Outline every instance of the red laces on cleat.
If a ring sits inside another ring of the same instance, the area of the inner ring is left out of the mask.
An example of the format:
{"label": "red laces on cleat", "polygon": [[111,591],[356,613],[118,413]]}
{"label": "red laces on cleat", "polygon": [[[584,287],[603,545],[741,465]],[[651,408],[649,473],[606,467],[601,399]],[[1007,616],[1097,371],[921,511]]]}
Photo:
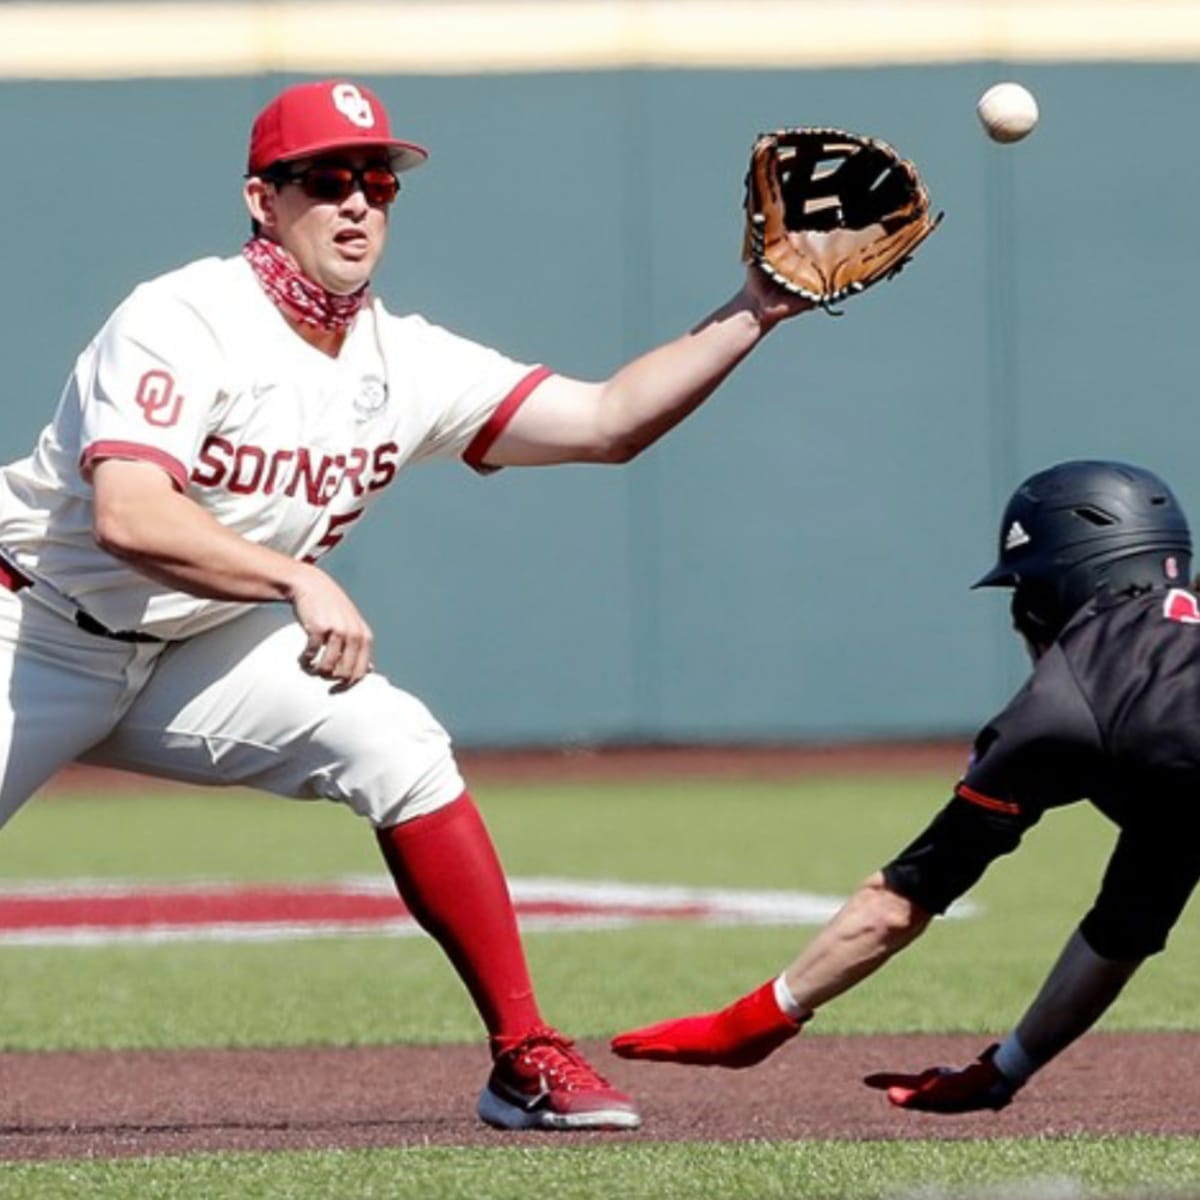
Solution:
{"label": "red laces on cleat", "polygon": [[534,1030],[515,1046],[497,1058],[497,1066],[504,1066],[522,1080],[539,1080],[547,1090],[582,1091],[608,1090],[612,1085],[574,1048],[574,1041],[550,1027],[541,1027]]}

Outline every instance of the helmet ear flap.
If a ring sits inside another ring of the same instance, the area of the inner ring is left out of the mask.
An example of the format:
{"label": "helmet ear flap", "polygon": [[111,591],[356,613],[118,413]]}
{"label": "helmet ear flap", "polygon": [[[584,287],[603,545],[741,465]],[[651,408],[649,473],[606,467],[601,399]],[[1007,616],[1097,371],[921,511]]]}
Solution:
{"label": "helmet ear flap", "polygon": [[1053,642],[1061,630],[1053,619],[1043,614],[1052,611],[1052,607],[1046,608],[1038,603],[1039,599],[1035,590],[1028,587],[1017,586],[1012,592],[1010,608],[1014,629],[1034,646],[1046,646]]}

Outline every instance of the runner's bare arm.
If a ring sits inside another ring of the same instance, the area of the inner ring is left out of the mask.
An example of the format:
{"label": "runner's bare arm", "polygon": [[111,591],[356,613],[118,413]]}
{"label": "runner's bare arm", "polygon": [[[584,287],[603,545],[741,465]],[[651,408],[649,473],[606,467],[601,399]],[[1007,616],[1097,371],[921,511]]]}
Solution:
{"label": "runner's bare arm", "polygon": [[802,1010],[813,1011],[868,977],[922,934],[930,923],[932,915],[913,902],[888,887],[881,872],[874,872],[855,892],[836,915],[800,953],[784,974],[787,987]]}

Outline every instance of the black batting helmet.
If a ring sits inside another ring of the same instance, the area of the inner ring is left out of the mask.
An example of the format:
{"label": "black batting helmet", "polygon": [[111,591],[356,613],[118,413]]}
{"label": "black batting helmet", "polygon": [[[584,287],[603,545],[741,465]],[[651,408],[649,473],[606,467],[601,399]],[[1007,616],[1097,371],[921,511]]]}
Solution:
{"label": "black batting helmet", "polygon": [[1066,461],[1033,475],[1018,487],[1006,506],[999,533],[999,552],[996,564],[973,587],[1013,587],[1013,619],[1018,630],[1035,643],[1048,644],[1056,638],[1072,615],[1096,594],[1119,595],[1185,585],[1190,575],[1192,543],[1186,516],[1168,486],[1152,472],[1130,464],[1105,461]]}

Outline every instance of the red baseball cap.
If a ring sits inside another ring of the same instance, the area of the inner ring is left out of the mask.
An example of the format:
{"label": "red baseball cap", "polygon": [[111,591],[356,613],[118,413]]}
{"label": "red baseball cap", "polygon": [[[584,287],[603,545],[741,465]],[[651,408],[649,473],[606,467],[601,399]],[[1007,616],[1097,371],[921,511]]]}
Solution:
{"label": "red baseball cap", "polygon": [[284,90],[262,110],[254,121],[249,142],[248,174],[258,175],[275,162],[300,158],[336,149],[379,146],[388,148],[393,170],[402,171],[423,165],[429,152],[418,144],[392,137],[387,111],[376,95],[364,86],[343,80],[326,80],[295,85]]}

